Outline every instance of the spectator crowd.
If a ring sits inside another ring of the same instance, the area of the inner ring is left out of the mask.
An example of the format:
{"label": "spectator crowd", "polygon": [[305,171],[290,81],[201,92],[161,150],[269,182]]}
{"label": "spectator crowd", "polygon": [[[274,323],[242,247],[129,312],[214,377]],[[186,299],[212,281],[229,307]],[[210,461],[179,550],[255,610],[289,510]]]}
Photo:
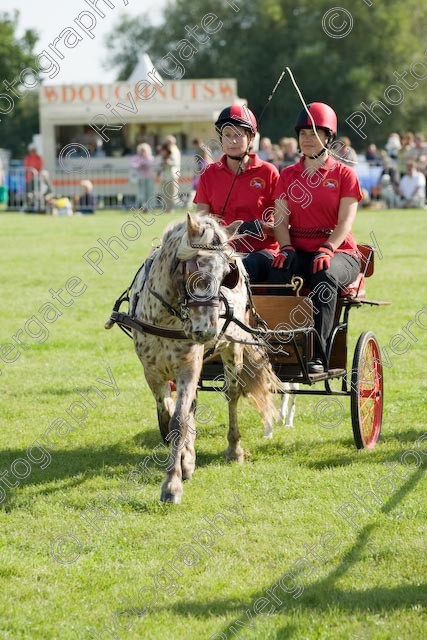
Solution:
{"label": "spectator crowd", "polygon": [[[363,199],[361,205],[376,208],[424,208],[426,204],[427,146],[423,133],[406,132],[402,135],[391,132],[383,149],[378,149],[375,143],[369,143],[364,153],[358,155],[352,146],[349,137],[342,136],[333,143],[332,152],[335,158],[357,170],[357,166],[377,167],[378,181],[363,190]],[[143,136],[137,141],[134,155],[129,159],[129,181],[136,186],[136,205],[143,213],[160,207],[168,214],[179,208],[191,205],[201,173],[208,164],[219,159],[201,139],[192,140],[192,149],[185,152],[193,154],[193,174],[189,196],[183,196],[179,188],[181,172],[181,152],[173,135],[167,135],[161,144],[153,148]],[[22,205],[27,210],[42,211],[52,214],[94,213],[99,203],[92,181],[85,179],[80,181],[80,192],[69,197],[56,193],[48,171],[44,168],[43,159],[38,153],[34,145],[30,144],[24,160],[24,172],[19,190],[24,193]],[[262,137],[253,144],[260,159],[273,164],[280,172],[286,167],[298,161],[300,157],[297,139],[293,137],[282,137],[274,144],[269,137]],[[5,174],[0,160],[0,193],[0,206],[7,206],[6,190],[19,189],[13,184],[6,185]]]}
{"label": "spectator crowd", "polygon": [[[391,133],[383,150],[378,150],[374,143],[369,143],[361,159],[351,145],[350,139],[344,136],[337,139],[333,145],[333,153],[336,158],[345,164],[354,167],[363,160],[371,166],[380,167],[381,171],[378,182],[368,190],[364,189],[364,195],[363,206],[375,206],[387,208],[424,208],[426,203],[427,145],[423,133],[415,134],[407,132],[401,136],[397,133]],[[285,167],[296,162],[299,158],[296,138],[281,138],[277,144],[273,144],[269,138],[264,137],[259,140],[259,155],[261,159],[273,163],[280,171]]]}

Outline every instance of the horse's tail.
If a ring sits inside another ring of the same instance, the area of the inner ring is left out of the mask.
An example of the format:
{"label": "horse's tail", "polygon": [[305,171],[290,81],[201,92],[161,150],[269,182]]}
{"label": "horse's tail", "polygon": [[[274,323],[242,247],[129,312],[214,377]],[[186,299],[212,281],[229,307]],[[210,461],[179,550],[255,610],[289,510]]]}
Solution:
{"label": "horse's tail", "polygon": [[265,422],[272,423],[274,418],[278,419],[278,412],[274,405],[272,397],[272,393],[283,391],[283,386],[274,372],[266,351],[265,347],[245,344],[243,346],[243,365],[239,377],[239,381],[243,396],[249,396],[253,401],[258,411],[263,417]]}

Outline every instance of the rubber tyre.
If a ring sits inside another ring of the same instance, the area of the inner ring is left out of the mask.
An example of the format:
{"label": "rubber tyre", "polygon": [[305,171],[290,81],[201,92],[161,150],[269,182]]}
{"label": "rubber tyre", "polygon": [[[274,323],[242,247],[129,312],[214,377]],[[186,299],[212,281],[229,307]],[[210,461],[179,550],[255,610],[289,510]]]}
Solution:
{"label": "rubber tyre", "polygon": [[355,443],[358,449],[373,448],[376,444],[380,436],[382,422],[383,402],[383,371],[381,354],[379,344],[373,332],[368,331],[361,334],[358,340],[354,354],[351,376],[351,411],[352,425]]}

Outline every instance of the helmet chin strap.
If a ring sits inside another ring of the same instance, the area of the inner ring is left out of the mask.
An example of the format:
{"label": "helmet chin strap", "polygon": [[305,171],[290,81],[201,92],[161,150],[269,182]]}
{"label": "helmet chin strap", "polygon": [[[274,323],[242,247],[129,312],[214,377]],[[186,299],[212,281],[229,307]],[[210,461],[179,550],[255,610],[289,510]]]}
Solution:
{"label": "helmet chin strap", "polygon": [[322,156],[328,149],[327,147],[324,147],[321,152],[317,153],[319,154],[314,154],[310,156],[308,156],[305,154],[303,154],[304,156],[310,159],[316,159]]}
{"label": "helmet chin strap", "polygon": [[228,158],[238,161],[243,161],[246,156],[249,155],[248,152],[245,152],[243,155],[239,156],[235,156],[228,154],[226,154]]}

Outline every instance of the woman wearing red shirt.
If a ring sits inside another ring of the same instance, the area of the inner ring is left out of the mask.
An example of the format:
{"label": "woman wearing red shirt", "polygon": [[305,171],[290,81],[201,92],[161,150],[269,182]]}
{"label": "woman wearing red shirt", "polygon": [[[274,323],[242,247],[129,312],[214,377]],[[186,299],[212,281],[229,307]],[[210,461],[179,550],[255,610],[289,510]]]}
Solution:
{"label": "woman wearing red shirt", "polygon": [[246,106],[235,105],[223,109],[215,124],[221,143],[224,154],[219,162],[208,165],[201,175],[194,200],[198,212],[209,213],[219,217],[224,225],[228,225],[237,220],[243,221],[238,230],[239,237],[233,244],[236,251],[247,254],[243,261],[251,282],[258,283],[266,280],[273,260],[278,253],[279,246],[274,236],[273,216],[274,208],[274,194],[279,175],[278,170],[272,164],[263,161],[254,153],[248,153],[251,143],[257,131],[257,122],[253,113]]}
{"label": "woman wearing red shirt", "polygon": [[[273,263],[269,278],[272,283],[288,283],[293,275],[300,275],[311,288],[314,311],[314,325],[319,335],[322,348],[326,352],[333,325],[339,289],[354,282],[361,268],[356,242],[352,233],[352,225],[355,218],[358,203],[362,197],[359,181],[354,171],[331,156],[328,149],[337,134],[337,117],[332,108],[323,103],[316,102],[308,105],[309,114],[304,108],[299,114],[295,125],[302,157],[299,162],[284,169],[281,174],[275,192],[275,225],[276,237],[280,245],[280,252]],[[308,363],[309,373],[319,373],[325,371],[319,347],[315,345],[314,359]]]}

